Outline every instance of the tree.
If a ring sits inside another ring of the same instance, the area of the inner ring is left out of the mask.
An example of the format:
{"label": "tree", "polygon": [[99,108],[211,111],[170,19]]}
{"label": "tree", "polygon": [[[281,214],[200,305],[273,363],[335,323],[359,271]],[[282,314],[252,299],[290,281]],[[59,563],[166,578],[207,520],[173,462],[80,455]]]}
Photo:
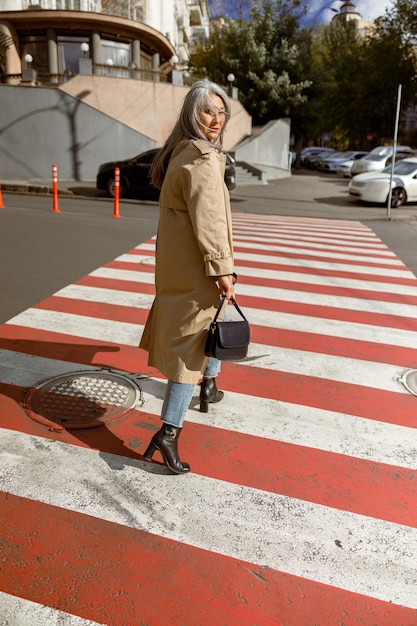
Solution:
{"label": "tree", "polygon": [[386,30],[395,31],[399,33],[403,42],[407,42],[413,45],[417,45],[417,0],[394,0],[393,7],[386,10],[384,15],[380,18],[380,26]]}
{"label": "tree", "polygon": [[335,20],[324,31],[321,41],[320,58],[327,75],[326,88],[321,101],[322,108],[326,117],[326,124],[331,126],[334,137],[338,139],[340,147],[344,147],[343,142],[346,138],[350,146],[369,147],[380,143],[383,139],[393,137],[395,120],[396,100],[399,83],[404,85],[404,106],[412,100],[415,92],[416,60],[414,50],[410,42],[404,41],[399,30],[387,25],[383,28],[381,21],[377,22],[375,30],[371,36],[365,37],[358,32],[354,22],[341,23]]}
{"label": "tree", "polygon": [[190,69],[194,77],[208,76],[217,83],[225,84],[227,75],[232,72],[236,77],[236,85],[239,89],[241,102],[252,116],[255,124],[262,124],[272,119],[290,115],[306,101],[305,91],[310,85],[310,81],[304,78],[303,65],[300,53],[302,38],[300,38],[299,21],[303,13],[298,0],[254,0],[249,10],[249,19],[232,20],[227,18],[224,25],[217,27],[211,35],[208,47],[197,49],[190,59]]}

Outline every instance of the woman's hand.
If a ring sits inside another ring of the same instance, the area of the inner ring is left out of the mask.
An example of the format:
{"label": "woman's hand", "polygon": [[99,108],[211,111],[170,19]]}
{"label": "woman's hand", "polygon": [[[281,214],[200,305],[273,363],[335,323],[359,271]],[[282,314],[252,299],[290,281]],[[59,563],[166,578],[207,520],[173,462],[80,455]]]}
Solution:
{"label": "woman's hand", "polygon": [[226,275],[224,276],[218,276],[218,283],[219,287],[222,296],[225,296],[229,300],[234,294],[234,290],[233,277],[230,275]]}

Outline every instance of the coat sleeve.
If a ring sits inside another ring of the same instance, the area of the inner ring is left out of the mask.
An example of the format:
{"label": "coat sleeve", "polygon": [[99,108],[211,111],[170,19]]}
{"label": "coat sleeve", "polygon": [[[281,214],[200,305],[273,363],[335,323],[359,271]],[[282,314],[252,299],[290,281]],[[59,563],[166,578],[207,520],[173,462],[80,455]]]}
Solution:
{"label": "coat sleeve", "polygon": [[218,276],[233,273],[233,257],[229,211],[226,201],[226,192],[224,180],[224,166],[215,152],[213,150],[204,154],[186,168],[185,198],[194,232],[205,266],[205,272],[207,276]]}

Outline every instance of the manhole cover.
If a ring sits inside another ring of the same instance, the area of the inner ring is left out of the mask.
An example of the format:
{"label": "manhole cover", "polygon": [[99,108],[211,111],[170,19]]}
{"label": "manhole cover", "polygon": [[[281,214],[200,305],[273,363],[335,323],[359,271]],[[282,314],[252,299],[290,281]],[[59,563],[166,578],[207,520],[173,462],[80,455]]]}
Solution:
{"label": "manhole cover", "polygon": [[25,411],[30,417],[54,430],[89,428],[99,426],[109,421],[120,418],[130,412],[139,405],[143,404],[141,390],[135,381],[128,377],[118,373],[100,370],[101,371],[82,371],[65,374],[47,380],[28,390],[24,403]]}
{"label": "manhole cover", "polygon": [[409,370],[403,374],[403,375],[399,380],[405,387],[409,392],[417,396],[417,370],[413,369],[414,370]]}

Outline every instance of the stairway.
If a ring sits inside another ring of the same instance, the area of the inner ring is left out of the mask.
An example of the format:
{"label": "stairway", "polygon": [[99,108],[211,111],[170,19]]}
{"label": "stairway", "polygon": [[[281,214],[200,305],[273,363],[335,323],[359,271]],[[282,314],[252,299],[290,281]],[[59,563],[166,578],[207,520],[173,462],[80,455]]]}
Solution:
{"label": "stairway", "polygon": [[235,165],[236,173],[236,187],[254,185],[263,185],[267,184],[267,181],[263,179],[261,171],[248,165],[243,163],[240,163]]}

